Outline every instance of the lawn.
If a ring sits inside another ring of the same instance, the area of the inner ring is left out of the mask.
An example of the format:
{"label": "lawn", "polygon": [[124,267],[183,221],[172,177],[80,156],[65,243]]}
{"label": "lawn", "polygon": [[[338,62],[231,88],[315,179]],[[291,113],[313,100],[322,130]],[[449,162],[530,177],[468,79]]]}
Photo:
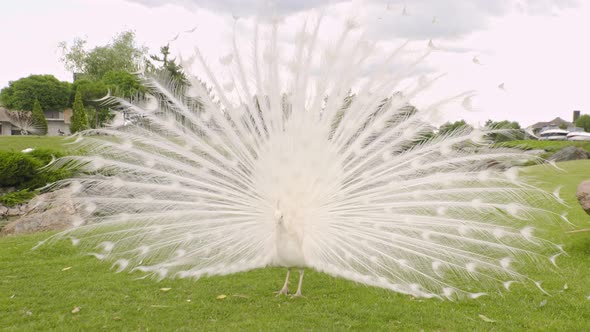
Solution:
{"label": "lawn", "polygon": [[553,153],[565,147],[574,146],[585,149],[586,151],[590,152],[590,141],[551,141],[529,140],[516,140],[514,141],[510,141],[498,144],[501,145],[511,147],[517,147],[522,148],[527,150],[540,149],[549,152]]}
{"label": "lawn", "polygon": [[285,270],[270,268],[222,277],[205,278],[198,281],[137,279],[140,274],[116,273],[109,270],[110,265],[83,254],[64,241],[35,251],[30,250],[37,242],[46,238],[49,233],[0,238],[0,329],[19,331],[58,330],[156,331],[183,330],[343,330],[348,329],[365,330],[524,331],[534,330],[553,331],[577,331],[590,330],[590,233],[564,233],[575,228],[590,228],[590,216],[586,215],[575,200],[575,189],[580,181],[590,177],[590,160],[559,163],[560,170],[544,166],[527,167],[527,173],[542,181],[544,186],[552,191],[557,185],[563,185],[562,196],[570,206],[568,217],[576,225],[538,225],[546,230],[546,239],[564,244],[569,256],[557,259],[560,268],[555,271],[529,272],[532,280],[543,280],[543,286],[551,295],[546,295],[533,286],[513,285],[510,292],[489,289],[490,295],[474,300],[464,300],[455,302],[417,299],[385,290],[364,286],[311,271],[305,274],[304,298],[275,297],[272,292],[281,288]]}
{"label": "lawn", "polygon": [[63,151],[68,149],[68,146],[64,143],[66,143],[66,138],[57,136],[0,136],[0,150],[9,151],[13,150],[16,151],[21,151],[28,148],[43,149],[61,150]]}

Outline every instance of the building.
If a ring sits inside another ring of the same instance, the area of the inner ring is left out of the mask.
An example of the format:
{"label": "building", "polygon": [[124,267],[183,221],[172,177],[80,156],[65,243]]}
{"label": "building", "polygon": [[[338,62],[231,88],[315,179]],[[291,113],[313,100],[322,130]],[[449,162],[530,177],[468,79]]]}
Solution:
{"label": "building", "polygon": [[574,110],[573,113],[573,123],[575,123],[580,116],[581,115],[580,112],[581,114],[580,110]]}
{"label": "building", "polygon": [[12,126],[11,119],[6,109],[0,107],[0,135],[11,135],[12,130]]}
{"label": "building", "polygon": [[51,136],[68,135],[70,134],[70,127],[73,110],[68,108],[62,111],[43,111],[48,124],[48,130],[47,135]]}
{"label": "building", "polygon": [[[72,110],[70,109],[66,109],[62,111],[44,111],[44,114],[47,121],[48,127],[47,135],[51,136],[68,135],[70,132],[69,127],[71,122]],[[15,118],[11,115],[11,111],[4,108],[0,107],[0,135],[4,136],[21,135],[21,130],[17,124]]]}
{"label": "building", "polygon": [[539,132],[544,128],[553,128],[551,127],[561,128],[565,129],[572,126],[572,123],[562,119],[558,117],[548,122],[538,122],[532,125],[531,127],[534,133],[538,133]]}

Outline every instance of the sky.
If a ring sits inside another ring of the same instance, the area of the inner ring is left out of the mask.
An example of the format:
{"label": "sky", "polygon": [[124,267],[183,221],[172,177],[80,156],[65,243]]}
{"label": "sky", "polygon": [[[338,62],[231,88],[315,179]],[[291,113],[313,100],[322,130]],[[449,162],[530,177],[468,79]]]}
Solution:
{"label": "sky", "polygon": [[[289,32],[298,25],[292,23],[317,13],[320,7],[329,18],[343,20],[353,15],[370,39],[389,47],[410,39],[414,45],[426,47],[431,39],[437,50],[419,68],[416,74],[429,76],[444,73],[448,74],[428,92],[413,102],[419,107],[440,98],[473,89],[477,91],[472,112],[456,106],[446,109],[441,121],[464,119],[475,125],[481,125],[488,119],[517,121],[526,126],[538,121],[548,121],[558,116],[571,122],[573,109],[590,115],[590,46],[585,32],[590,31],[590,0],[387,0],[343,1],[297,0],[270,1],[250,0],[21,0],[17,1],[0,1],[0,39],[4,43],[0,55],[0,88],[7,86],[8,82],[33,74],[51,74],[62,80],[72,81],[72,74],[66,71],[60,60],[59,41],[71,43],[77,37],[87,38],[89,47],[106,44],[119,32],[131,29],[135,31],[137,41],[154,53],[169,41],[174,52],[187,55],[196,43],[204,54],[215,60],[230,48],[224,48],[231,36],[234,17],[240,17],[240,21],[247,22],[257,15],[268,16],[272,14],[284,18],[282,38],[289,42]],[[182,33],[194,29],[193,33]]]}

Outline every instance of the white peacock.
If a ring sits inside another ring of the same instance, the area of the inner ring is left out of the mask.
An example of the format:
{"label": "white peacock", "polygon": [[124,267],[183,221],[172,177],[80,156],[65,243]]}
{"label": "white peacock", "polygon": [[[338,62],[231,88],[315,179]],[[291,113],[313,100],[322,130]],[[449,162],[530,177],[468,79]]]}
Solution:
{"label": "white peacock", "polygon": [[[487,287],[491,283],[508,287],[514,281],[534,281],[510,267],[513,261],[543,257],[539,252],[553,244],[534,236],[530,221],[560,219],[560,215],[549,210],[556,198],[520,179],[514,167],[533,157],[518,150],[493,148],[484,140],[485,130],[459,129],[448,134],[430,137],[429,119],[448,103],[469,101],[473,92],[462,93],[417,110],[408,103],[437,79],[423,80],[413,88],[402,89],[400,84],[431,49],[413,63],[392,73],[391,62],[404,55],[405,43],[376,64],[374,48],[350,21],[344,24],[341,35],[332,43],[321,42],[321,18],[313,24],[303,24],[287,57],[277,40],[279,22],[255,26],[251,53],[246,56],[234,38],[232,54],[219,59],[229,75],[215,74],[197,50],[196,57],[206,71],[211,91],[194,76],[189,89],[178,90],[153,78],[142,77],[151,92],[148,101],[134,103],[118,98],[108,98],[112,108],[133,115],[136,120],[122,127],[89,130],[77,138],[89,155],[59,159],[54,166],[79,167],[86,175],[57,185],[71,187],[83,214],[77,226],[58,235],[72,237],[73,242],[99,246],[98,258],[112,260],[117,271],[138,270],[161,277],[195,278],[232,273],[270,266],[300,268],[300,280],[295,296],[300,296],[304,267],[334,276],[419,297],[457,298],[482,296],[465,289],[466,281]],[[289,274],[279,294],[288,294]]]}

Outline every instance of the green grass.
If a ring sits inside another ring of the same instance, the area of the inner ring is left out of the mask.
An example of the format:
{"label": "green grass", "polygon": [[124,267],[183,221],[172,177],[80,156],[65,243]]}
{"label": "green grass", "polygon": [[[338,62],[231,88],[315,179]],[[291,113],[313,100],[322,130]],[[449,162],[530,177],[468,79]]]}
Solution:
{"label": "green grass", "polygon": [[0,136],[0,150],[9,151],[13,150],[16,151],[21,151],[28,148],[41,149],[50,149],[62,151],[68,150],[68,146],[66,144],[66,138],[57,136]]}
{"label": "green grass", "polygon": [[499,145],[511,147],[518,147],[523,148],[527,150],[539,149],[544,150],[548,152],[554,153],[563,148],[569,146],[574,146],[582,148],[589,152],[590,152],[590,141],[550,141],[528,140],[516,140],[497,144]]}
{"label": "green grass", "polygon": [[[564,244],[569,256],[558,259],[560,267],[557,271],[534,272],[535,268],[523,269],[533,280],[544,280],[543,286],[552,296],[545,295],[533,286],[513,285],[511,292],[490,290],[490,295],[475,300],[447,301],[418,299],[384,290],[365,286],[311,271],[306,272],[303,298],[275,297],[271,292],[280,288],[284,277],[284,269],[269,268],[222,277],[205,278],[198,281],[182,280],[166,280],[159,282],[150,279],[136,280],[140,275],[123,273],[116,274],[109,270],[110,264],[98,261],[81,253],[67,243],[62,242],[31,251],[32,247],[49,233],[0,238],[0,329],[12,331],[65,330],[143,331],[242,330],[353,330],[468,331],[577,331],[590,330],[590,258],[590,233],[565,234],[573,227],[564,223],[545,228],[547,239]],[[590,216],[586,215],[575,200],[575,188],[582,179],[589,178],[590,160],[559,163],[564,172],[544,166],[529,167],[527,172],[543,182],[548,190],[563,184],[562,196],[571,207],[568,215],[577,228],[590,228]],[[81,308],[78,313],[71,313],[75,307]],[[216,299],[221,294],[228,296],[223,299]],[[496,322],[487,322],[481,315]],[[172,288],[165,292],[160,288]]]}

